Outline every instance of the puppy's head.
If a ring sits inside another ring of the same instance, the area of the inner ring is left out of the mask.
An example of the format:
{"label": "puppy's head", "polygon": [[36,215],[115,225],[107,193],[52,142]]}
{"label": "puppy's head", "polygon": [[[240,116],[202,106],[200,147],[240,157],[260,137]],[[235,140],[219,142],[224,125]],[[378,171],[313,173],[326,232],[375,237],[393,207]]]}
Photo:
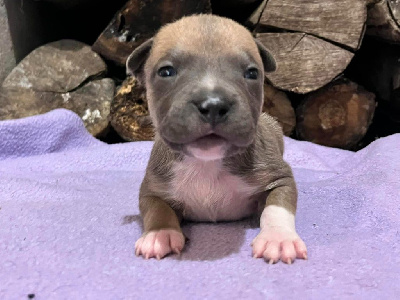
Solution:
{"label": "puppy's head", "polygon": [[260,44],[256,42],[248,30],[232,20],[210,15],[199,15],[183,18],[162,28],[154,38],[144,43],[131,54],[127,61],[127,71],[143,78],[146,87],[149,109],[154,125],[160,136],[172,149],[203,160],[219,159],[242,151],[253,142],[263,102],[263,90],[264,72],[275,71],[275,61],[267,50]]}

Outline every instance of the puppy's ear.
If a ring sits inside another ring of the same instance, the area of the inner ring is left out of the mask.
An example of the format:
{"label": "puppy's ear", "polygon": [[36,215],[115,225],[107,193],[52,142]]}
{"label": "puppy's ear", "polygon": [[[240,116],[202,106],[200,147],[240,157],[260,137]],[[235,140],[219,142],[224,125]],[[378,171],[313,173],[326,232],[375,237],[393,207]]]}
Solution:
{"label": "puppy's ear", "polygon": [[274,58],[272,55],[264,46],[259,40],[255,39],[257,46],[263,62],[265,72],[272,72],[276,70],[276,63]]}
{"label": "puppy's ear", "polygon": [[143,43],[133,51],[127,59],[126,62],[126,69],[127,75],[134,75],[136,76],[140,71],[143,64],[147,58],[150,51],[153,43],[153,39],[151,38]]}

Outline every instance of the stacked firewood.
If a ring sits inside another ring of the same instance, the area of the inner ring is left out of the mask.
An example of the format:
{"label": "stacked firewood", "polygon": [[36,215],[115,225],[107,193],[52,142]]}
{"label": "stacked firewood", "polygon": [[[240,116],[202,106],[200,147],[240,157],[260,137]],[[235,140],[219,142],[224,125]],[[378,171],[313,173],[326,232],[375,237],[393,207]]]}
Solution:
{"label": "stacked firewood", "polygon": [[[252,31],[255,38],[262,42],[273,54],[277,62],[277,70],[266,77],[264,111],[277,118],[286,135],[324,145],[348,149],[357,149],[362,143],[373,119],[377,102],[384,102],[396,115],[400,114],[400,52],[392,51],[390,58],[382,58],[387,66],[385,70],[379,67],[381,57],[374,64],[368,63],[368,55],[358,57],[358,53],[364,52],[364,41],[373,36],[392,43],[400,43],[400,1],[396,0],[268,0],[260,1],[254,0],[214,1],[204,0],[172,1],[156,0],[152,1],[138,0],[130,0],[114,17],[108,26],[93,45],[93,49],[107,59],[123,66],[128,55],[139,45],[154,34],[162,25],[186,15],[198,13],[215,13],[235,18]],[[127,78],[118,91],[111,106],[111,125],[126,141],[152,140],[154,133],[148,113],[144,88],[133,78]],[[354,69],[366,71],[355,72]]]}

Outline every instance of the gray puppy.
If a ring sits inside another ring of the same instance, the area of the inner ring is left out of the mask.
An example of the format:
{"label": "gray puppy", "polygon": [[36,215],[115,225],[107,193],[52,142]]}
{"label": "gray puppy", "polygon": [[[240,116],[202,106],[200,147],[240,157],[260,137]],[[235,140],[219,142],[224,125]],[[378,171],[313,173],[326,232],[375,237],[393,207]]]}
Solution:
{"label": "gray puppy", "polygon": [[281,128],[272,117],[262,113],[264,72],[274,71],[276,67],[273,57],[260,43],[256,42],[249,31],[232,20],[210,15],[199,15],[183,18],[162,28],[153,39],[146,42],[134,51],[127,60],[128,72],[137,76],[146,86],[150,115],[156,130],[155,141],[145,176],[140,189],[139,204],[144,224],[144,233],[136,243],[136,254],[148,258],[154,257],[159,259],[172,252],[181,253],[185,241],[180,224],[181,219],[196,221],[222,221],[238,220],[259,213],[261,231],[252,242],[253,256],[257,258],[264,257],[270,264],[281,260],[289,264],[297,258],[307,259],[307,248],[295,230],[295,217],[297,193],[291,169],[283,159],[283,138]]}

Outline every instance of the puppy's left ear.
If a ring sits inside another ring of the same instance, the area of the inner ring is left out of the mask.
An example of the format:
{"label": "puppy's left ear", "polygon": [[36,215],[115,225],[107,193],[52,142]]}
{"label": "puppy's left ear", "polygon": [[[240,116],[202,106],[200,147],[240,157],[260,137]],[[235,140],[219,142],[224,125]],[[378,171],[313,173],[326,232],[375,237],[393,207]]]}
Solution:
{"label": "puppy's left ear", "polygon": [[272,55],[264,46],[259,40],[255,39],[254,39],[256,43],[263,62],[265,72],[272,72],[276,70],[276,63],[274,58]]}
{"label": "puppy's left ear", "polygon": [[137,75],[140,71],[143,64],[147,58],[150,51],[153,43],[153,39],[151,38],[143,43],[133,51],[127,59],[126,62],[126,69],[127,75]]}

